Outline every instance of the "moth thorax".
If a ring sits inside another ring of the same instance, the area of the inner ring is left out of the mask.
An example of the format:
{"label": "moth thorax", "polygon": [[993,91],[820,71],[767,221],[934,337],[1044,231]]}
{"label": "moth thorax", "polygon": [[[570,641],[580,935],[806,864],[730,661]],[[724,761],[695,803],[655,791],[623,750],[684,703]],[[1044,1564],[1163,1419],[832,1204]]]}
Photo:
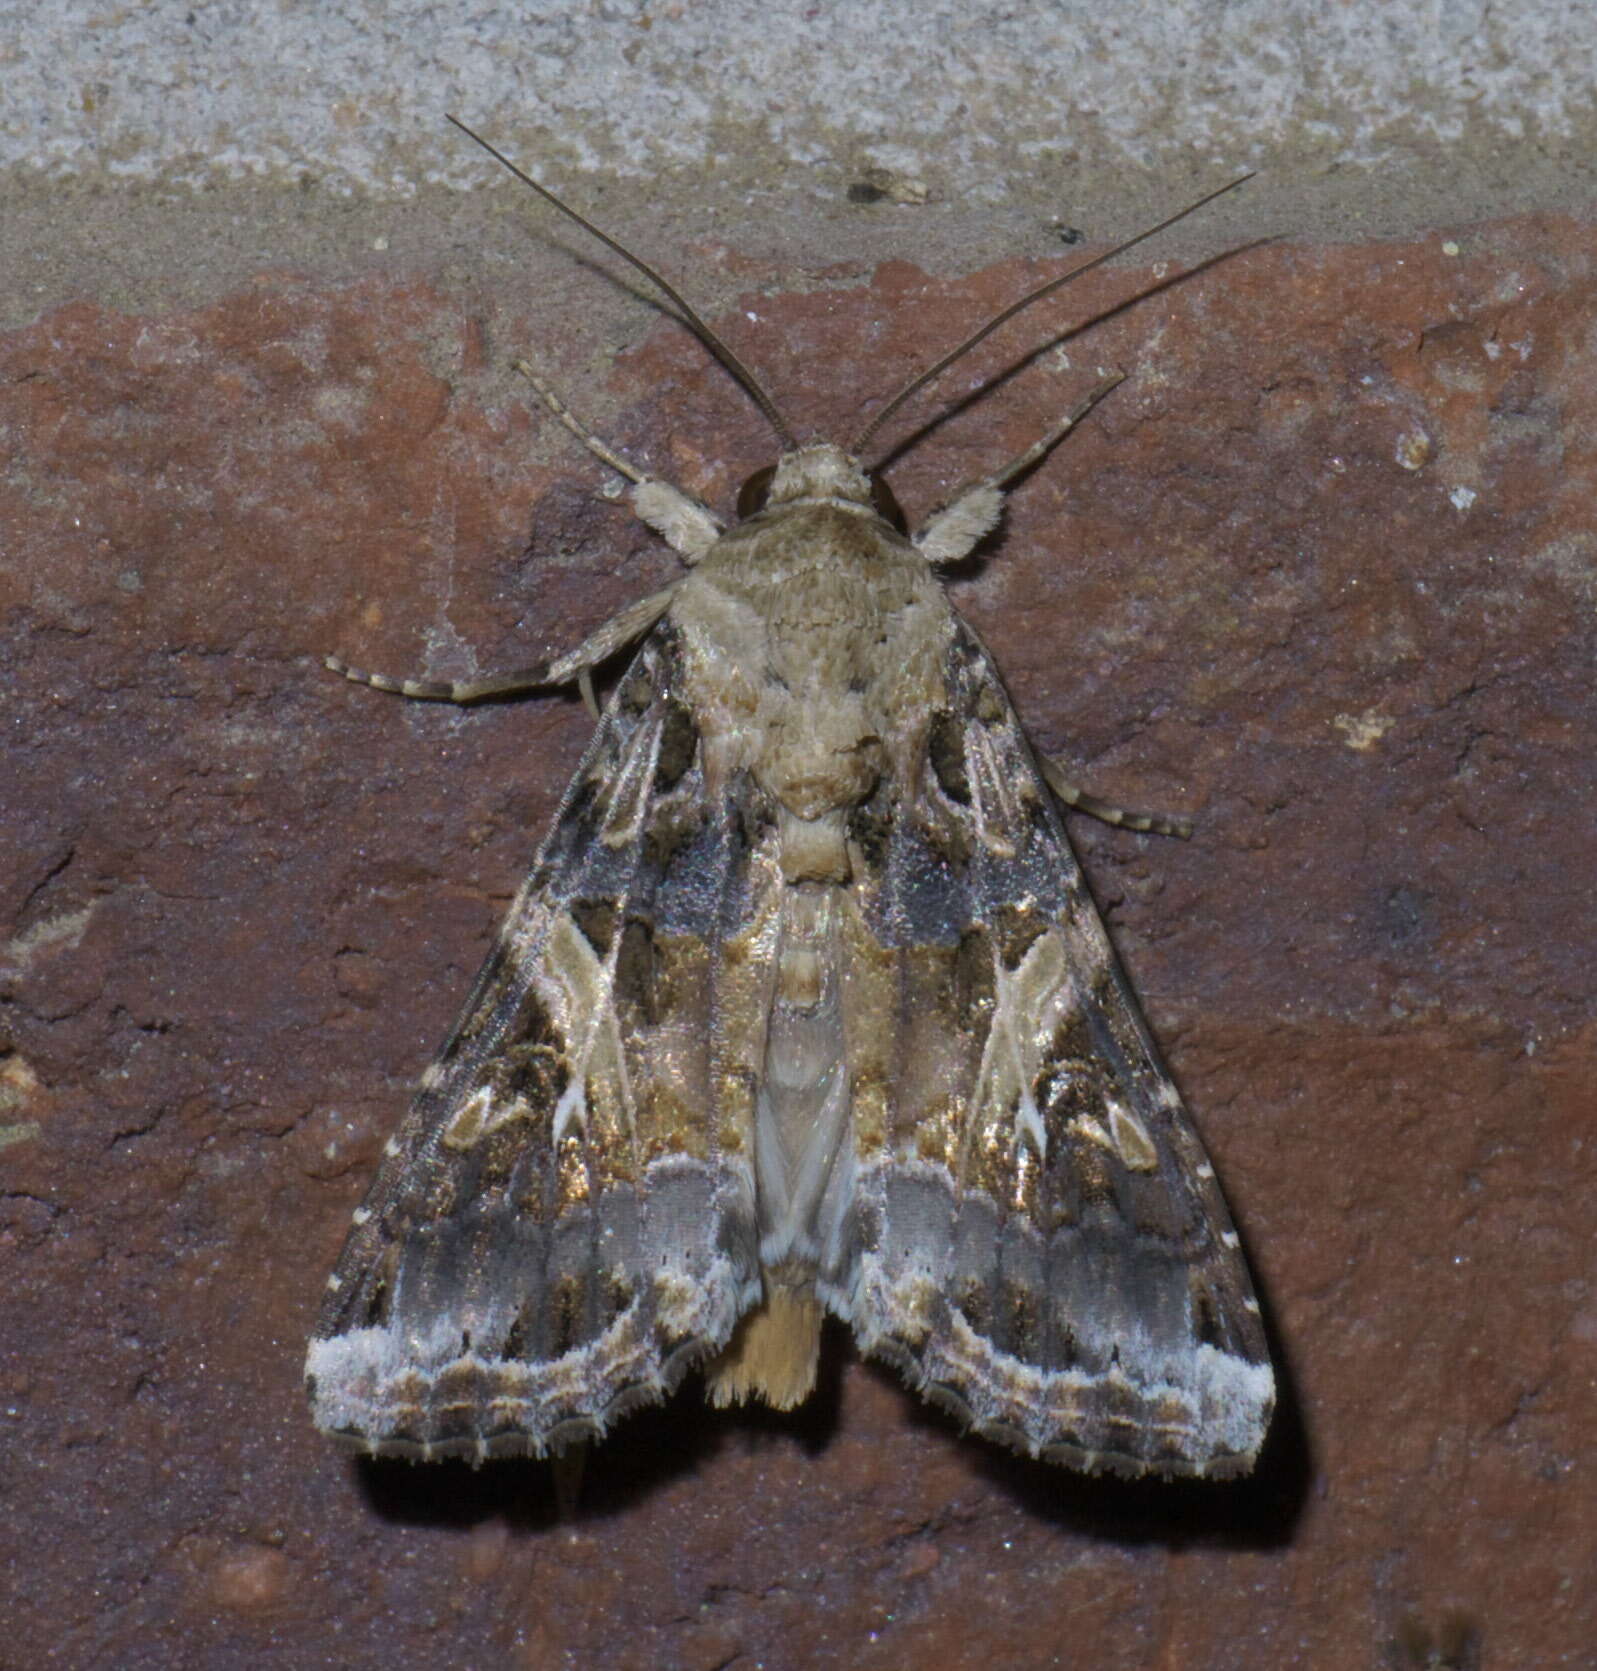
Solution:
{"label": "moth thorax", "polygon": [[816,442],[786,453],[778,460],[766,499],[767,506],[808,498],[837,498],[869,505],[872,499],[870,482],[858,462],[835,444]]}

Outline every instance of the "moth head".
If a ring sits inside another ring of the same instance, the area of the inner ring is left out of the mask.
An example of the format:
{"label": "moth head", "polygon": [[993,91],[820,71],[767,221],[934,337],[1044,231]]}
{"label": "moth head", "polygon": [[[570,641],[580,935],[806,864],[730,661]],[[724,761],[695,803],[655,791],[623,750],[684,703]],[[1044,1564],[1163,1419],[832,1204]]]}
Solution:
{"label": "moth head", "polygon": [[762,511],[807,500],[839,501],[872,508],[886,521],[902,532],[904,517],[886,482],[866,472],[854,456],[832,443],[815,442],[784,452],[775,464],[761,468],[746,479],[738,495],[737,510],[740,519],[746,519]]}

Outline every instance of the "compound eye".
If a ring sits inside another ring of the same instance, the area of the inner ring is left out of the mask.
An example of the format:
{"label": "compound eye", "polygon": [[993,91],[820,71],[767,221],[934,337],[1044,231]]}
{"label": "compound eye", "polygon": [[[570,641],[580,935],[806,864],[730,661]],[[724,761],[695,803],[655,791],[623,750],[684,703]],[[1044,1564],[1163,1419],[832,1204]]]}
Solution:
{"label": "compound eye", "polygon": [[873,475],[869,478],[872,502],[879,516],[901,534],[908,532],[904,514],[888,484],[881,477]]}
{"label": "compound eye", "polygon": [[750,475],[744,482],[739,491],[736,508],[739,520],[745,520],[757,514],[765,508],[777,466],[768,465]]}

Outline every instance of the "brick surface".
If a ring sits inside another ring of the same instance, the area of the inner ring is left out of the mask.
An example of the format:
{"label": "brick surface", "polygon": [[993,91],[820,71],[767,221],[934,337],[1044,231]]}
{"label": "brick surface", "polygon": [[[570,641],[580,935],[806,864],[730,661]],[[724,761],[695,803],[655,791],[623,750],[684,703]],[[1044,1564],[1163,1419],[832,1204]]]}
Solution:
{"label": "brick surface", "polygon": [[[585,741],[581,705],[559,698],[457,713],[363,693],[321,672],[319,655],[434,677],[536,662],[673,572],[505,369],[527,347],[566,386],[596,348],[417,271],[340,287],[274,272],[198,307],[142,318],[80,301],[0,340],[0,651],[5,667],[0,831],[0,1490],[6,1663],[122,1667],[472,1666],[1307,1668],[1376,1665],[1589,1666],[1597,1630],[1597,1287],[1597,1027],[1593,1027],[1593,605],[1597,598],[1597,225],[1543,216],[1370,245],[1252,248],[1052,346],[1049,334],[1170,276],[1153,266],[1103,273],[988,344],[897,431],[1017,369],[926,436],[893,473],[911,517],[1016,449],[1116,363],[1136,373],[1016,494],[1006,528],[953,589],[999,659],[1034,739],[1103,796],[1197,814],[1190,845],[1074,824],[1098,897],[1224,1178],[1258,1271],[1287,1389],[1259,1475],[1230,1488],[1085,1482],[969,1442],[832,1336],[820,1392],[797,1416],[707,1413],[693,1384],[591,1453],[577,1519],[558,1524],[543,1467],[356,1467],[309,1429],[298,1372],[319,1291],[381,1142],[459,1001]],[[776,288],[757,262],[726,330],[802,428],[847,433],[919,362],[1049,269],[1018,260],[947,281],[894,261],[863,285]],[[611,438],[722,506],[770,450],[757,419],[691,341],[663,325],[607,374]]]}

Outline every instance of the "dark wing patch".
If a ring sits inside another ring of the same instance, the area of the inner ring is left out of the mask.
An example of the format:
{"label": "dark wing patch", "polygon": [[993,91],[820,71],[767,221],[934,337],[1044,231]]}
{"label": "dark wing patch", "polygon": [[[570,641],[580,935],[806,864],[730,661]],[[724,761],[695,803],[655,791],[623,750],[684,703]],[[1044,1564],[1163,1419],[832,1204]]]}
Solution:
{"label": "dark wing patch", "polygon": [[857,810],[856,838],[886,830],[883,858],[860,888],[850,976],[857,997],[887,1008],[885,1023],[857,1008],[849,1040],[860,1173],[848,1253],[822,1289],[832,1309],[850,1318],[862,1348],[893,1361],[926,1397],[951,1407],[986,1436],[1082,1469],[1220,1476],[1251,1468],[1271,1415],[1274,1383],[1253,1288],[1212,1168],[1120,971],[1059,819],[989,657],[963,625],[949,649],[949,711],[934,717],[915,800]]}
{"label": "dark wing patch", "polygon": [[696,731],[681,700],[676,637],[665,624],[651,633],[611,701],[544,846],[455,1026],[385,1154],[331,1278],[305,1366],[315,1418],[322,1430],[367,1452],[416,1456],[539,1454],[604,1430],[631,1407],[663,1398],[691,1365],[722,1346],[761,1290],[753,1225],[752,1108],[745,1077],[712,1062],[709,1041],[717,1006],[750,1010],[743,1020],[763,1041],[758,995],[720,992],[727,949],[748,931],[757,903],[749,885],[749,811],[734,799],[705,804]]}

